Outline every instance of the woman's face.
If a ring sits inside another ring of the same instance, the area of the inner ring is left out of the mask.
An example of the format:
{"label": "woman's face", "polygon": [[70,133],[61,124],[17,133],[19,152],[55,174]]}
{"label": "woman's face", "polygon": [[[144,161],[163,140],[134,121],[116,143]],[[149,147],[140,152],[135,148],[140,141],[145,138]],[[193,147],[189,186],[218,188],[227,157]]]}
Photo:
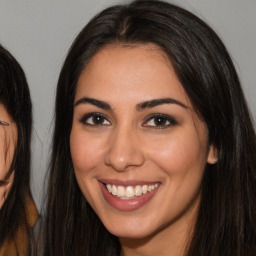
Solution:
{"label": "woman's face", "polygon": [[5,201],[13,183],[14,176],[14,172],[13,171],[9,177],[8,176],[8,172],[10,169],[11,164],[13,160],[14,152],[16,147],[17,141],[17,128],[11,117],[8,113],[4,105],[0,104],[0,160],[0,181],[5,181],[5,183],[4,184],[0,184],[0,210],[3,205]]}
{"label": "woman's face", "polygon": [[213,163],[215,159],[213,148],[208,146],[206,125],[197,116],[169,61],[163,52],[153,45],[131,47],[123,46],[108,46],[99,51],[92,59],[80,76],[78,83],[75,97],[73,123],[70,139],[71,153],[77,180],[81,190],[85,197],[108,230],[119,237],[134,238],[142,238],[157,233],[161,230],[167,231],[188,226],[194,220],[200,199],[200,187],[206,163]]}

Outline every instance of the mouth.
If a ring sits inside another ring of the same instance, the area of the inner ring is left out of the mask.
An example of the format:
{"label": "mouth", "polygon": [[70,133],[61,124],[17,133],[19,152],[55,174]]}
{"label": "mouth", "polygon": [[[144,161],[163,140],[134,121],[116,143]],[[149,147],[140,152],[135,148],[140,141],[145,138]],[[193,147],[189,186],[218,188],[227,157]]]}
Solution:
{"label": "mouth", "polygon": [[154,196],[157,192],[161,184],[160,182],[151,183],[139,182],[119,182],[99,181],[100,188],[107,203],[114,208],[121,211],[131,211],[136,210],[140,208],[149,202]]}
{"label": "mouth", "polygon": [[159,185],[159,183],[154,183],[156,184],[152,184],[146,185],[147,184],[142,185],[130,186],[125,186],[109,184],[104,184],[107,189],[109,193],[118,198],[125,200],[133,199],[139,197],[148,193],[156,189]]}

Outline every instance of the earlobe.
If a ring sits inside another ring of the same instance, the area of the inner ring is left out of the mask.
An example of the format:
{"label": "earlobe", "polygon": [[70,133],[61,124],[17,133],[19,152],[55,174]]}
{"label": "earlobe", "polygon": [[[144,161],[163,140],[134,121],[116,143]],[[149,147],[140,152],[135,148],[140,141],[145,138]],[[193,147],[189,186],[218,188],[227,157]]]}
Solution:
{"label": "earlobe", "polygon": [[216,164],[216,163],[218,160],[218,152],[216,147],[212,145],[209,147],[208,155],[207,160],[208,165],[209,164]]}

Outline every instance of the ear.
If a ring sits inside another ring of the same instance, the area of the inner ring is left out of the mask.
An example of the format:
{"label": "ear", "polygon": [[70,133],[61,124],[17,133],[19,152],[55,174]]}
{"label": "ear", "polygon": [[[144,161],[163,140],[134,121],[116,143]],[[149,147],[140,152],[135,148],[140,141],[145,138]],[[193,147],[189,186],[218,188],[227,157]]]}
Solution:
{"label": "ear", "polygon": [[215,146],[211,145],[209,148],[207,159],[207,163],[210,164],[215,164],[217,162],[218,158],[218,152]]}

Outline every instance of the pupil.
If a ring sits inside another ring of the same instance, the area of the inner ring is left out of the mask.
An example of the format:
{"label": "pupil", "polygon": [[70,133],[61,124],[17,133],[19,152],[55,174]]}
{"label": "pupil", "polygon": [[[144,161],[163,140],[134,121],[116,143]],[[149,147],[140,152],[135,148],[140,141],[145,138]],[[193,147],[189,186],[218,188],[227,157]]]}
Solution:
{"label": "pupil", "polygon": [[166,123],[166,119],[159,117],[157,119],[156,117],[154,121],[156,126],[164,126]]}
{"label": "pupil", "polygon": [[102,117],[100,116],[94,116],[93,119],[93,123],[98,125],[103,123],[104,121]]}

